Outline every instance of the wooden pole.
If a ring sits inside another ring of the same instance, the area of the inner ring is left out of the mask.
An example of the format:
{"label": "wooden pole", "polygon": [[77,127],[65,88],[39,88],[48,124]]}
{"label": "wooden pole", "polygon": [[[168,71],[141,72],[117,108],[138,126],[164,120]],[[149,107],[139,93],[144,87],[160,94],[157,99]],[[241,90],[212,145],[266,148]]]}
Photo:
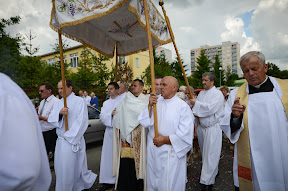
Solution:
{"label": "wooden pole", "polygon": [[[146,22],[147,37],[148,39],[149,52],[150,66],[151,77],[152,93],[155,93],[156,96],[155,85],[155,79],[154,66],[154,62],[153,51],[151,35],[149,19],[147,4],[147,0],[143,0],[145,14]],[[157,109],[156,104],[153,104],[154,122],[155,137],[158,137],[158,130]]]}
{"label": "wooden pole", "polygon": [[114,81],[117,82],[117,78],[118,66],[118,56],[117,49],[117,45],[115,45],[116,57],[115,55],[116,59],[116,60],[115,64],[116,62],[115,67],[115,77]]}
{"label": "wooden pole", "polygon": [[[67,108],[66,93],[66,88],[65,71],[63,57],[63,50],[62,41],[61,32],[62,31],[58,30],[59,44],[60,55],[61,69],[61,74],[63,90],[64,107]],[[68,118],[66,114],[65,117],[65,131],[68,131]]]}
{"label": "wooden pole", "polygon": [[163,5],[164,5],[164,4],[163,0],[160,0],[159,3],[159,4],[162,8],[163,12],[168,28],[173,44],[178,58],[178,60],[180,64],[182,72],[184,76],[185,82],[189,92],[191,99],[195,98],[194,97],[191,91],[191,88],[190,88],[188,80],[186,76],[185,70],[184,70],[182,62],[177,48],[176,45],[173,32],[171,26],[169,19],[166,14],[166,12]]}

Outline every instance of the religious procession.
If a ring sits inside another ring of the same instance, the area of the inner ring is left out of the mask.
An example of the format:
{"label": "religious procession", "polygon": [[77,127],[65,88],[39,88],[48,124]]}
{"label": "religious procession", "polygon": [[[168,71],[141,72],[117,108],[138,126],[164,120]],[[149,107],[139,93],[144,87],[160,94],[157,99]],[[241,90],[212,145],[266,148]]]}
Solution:
{"label": "religious procession", "polygon": [[[228,141],[233,162],[227,167],[232,175],[229,190],[253,191],[288,191],[288,81],[283,80],[267,75],[268,67],[264,54],[259,51],[248,51],[240,57],[240,66],[246,82],[230,92],[227,86],[215,87],[216,76],[212,71],[203,72],[201,79],[203,88],[197,93],[189,83],[175,42],[175,38],[162,0],[159,3],[164,14],[163,18],[150,0],[106,0],[96,5],[87,0],[71,1],[53,0],[50,27],[58,33],[62,77],[56,85],[45,81],[39,85],[39,94],[42,100],[39,106],[35,108],[23,90],[5,74],[0,73],[0,111],[1,115],[0,136],[1,165],[0,170],[0,191],[7,191],[68,191],[99,190],[92,186],[99,183],[101,191],[179,191],[192,190],[188,184],[191,180],[196,158],[198,158],[200,166],[199,177],[196,190],[206,191],[217,190],[228,190],[223,187],[216,187],[218,177],[228,172],[219,171],[219,164],[223,155],[223,143]],[[98,97],[93,93],[90,97],[87,91],[75,93],[73,87],[74,82],[65,78],[62,44],[62,35],[77,41],[108,57],[129,55],[144,50],[149,50],[149,55],[151,78],[151,91],[144,93],[144,82],[140,79],[129,79],[124,76],[121,81],[117,81],[117,60],[116,58],[115,80],[107,83],[107,96],[100,109]],[[98,174],[90,169],[88,164],[85,133],[89,125],[89,106],[99,110],[99,117],[105,129]],[[174,76],[155,76],[154,69],[153,47],[166,44],[172,42],[175,49],[186,85],[182,87]],[[53,95],[53,86],[58,88],[59,99]],[[55,173],[55,185],[52,186],[52,173]],[[54,165],[50,166],[52,160]]]}

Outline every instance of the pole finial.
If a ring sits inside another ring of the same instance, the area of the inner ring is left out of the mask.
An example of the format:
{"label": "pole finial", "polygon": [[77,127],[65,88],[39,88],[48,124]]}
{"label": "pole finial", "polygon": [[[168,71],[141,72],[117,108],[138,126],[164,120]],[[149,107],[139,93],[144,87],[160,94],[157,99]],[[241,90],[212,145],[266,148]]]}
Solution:
{"label": "pole finial", "polygon": [[164,4],[163,0],[159,0],[159,5],[161,6],[165,5]]}

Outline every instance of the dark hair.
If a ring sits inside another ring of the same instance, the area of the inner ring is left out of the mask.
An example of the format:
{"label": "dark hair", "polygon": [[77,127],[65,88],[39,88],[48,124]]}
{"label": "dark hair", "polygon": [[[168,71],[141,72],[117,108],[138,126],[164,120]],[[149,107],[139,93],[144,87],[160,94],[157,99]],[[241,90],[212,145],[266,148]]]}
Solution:
{"label": "dark hair", "polygon": [[[72,83],[72,81],[67,79],[64,81],[66,81],[66,85],[68,88],[72,86],[73,86]],[[57,83],[62,82],[62,80],[61,80]]]}
{"label": "dark hair", "polygon": [[51,90],[52,91],[53,90],[53,86],[49,83],[48,82],[44,82],[41,84],[39,85],[41,86],[45,85],[45,87],[47,90]]}
{"label": "dark hair", "polygon": [[119,89],[119,86],[117,82],[111,82],[107,85],[110,86],[108,85],[113,85],[115,89]]}
{"label": "dark hair", "polygon": [[214,83],[216,78],[215,75],[211,72],[206,72],[201,76],[203,77],[204,76],[208,76],[210,81],[214,81]]}
{"label": "dark hair", "polygon": [[158,76],[156,77],[154,78],[156,79],[162,79],[164,77]]}
{"label": "dark hair", "polygon": [[139,79],[135,79],[134,81],[133,79],[133,82],[138,81],[140,86],[144,86],[144,85],[143,81]]}

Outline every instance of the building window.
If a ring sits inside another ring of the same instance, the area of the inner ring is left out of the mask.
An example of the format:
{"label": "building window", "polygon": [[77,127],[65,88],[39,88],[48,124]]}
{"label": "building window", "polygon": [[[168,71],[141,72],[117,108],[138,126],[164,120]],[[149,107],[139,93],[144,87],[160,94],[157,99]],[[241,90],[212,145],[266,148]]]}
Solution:
{"label": "building window", "polygon": [[139,58],[136,58],[136,67],[140,68],[138,67],[140,67]]}
{"label": "building window", "polygon": [[70,67],[73,68],[78,67],[78,53],[74,53],[69,55],[70,59]]}
{"label": "building window", "polygon": [[52,59],[48,59],[48,64],[51,65],[55,65],[55,58],[50,58]]}
{"label": "building window", "polygon": [[[66,63],[67,62],[66,55],[64,55],[63,58],[64,63]],[[60,59],[60,57],[58,57],[59,64],[61,62]]]}
{"label": "building window", "polygon": [[120,63],[127,62],[127,58],[124,56],[119,56],[118,59],[118,63]]}

